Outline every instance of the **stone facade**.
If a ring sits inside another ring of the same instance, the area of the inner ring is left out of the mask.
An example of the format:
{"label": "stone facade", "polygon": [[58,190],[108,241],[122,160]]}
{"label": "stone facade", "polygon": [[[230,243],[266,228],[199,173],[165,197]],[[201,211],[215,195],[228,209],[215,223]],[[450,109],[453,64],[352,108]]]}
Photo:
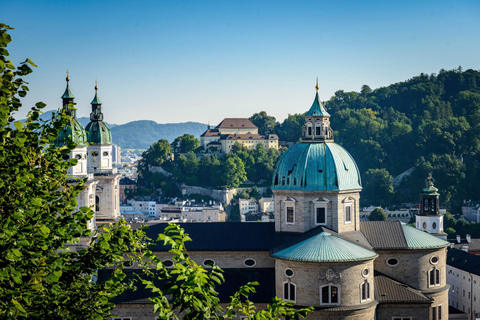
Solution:
{"label": "stone facade", "polygon": [[[275,193],[275,224],[277,232],[305,232],[318,226],[323,225],[337,232],[344,232],[360,230],[359,199],[359,190],[343,191],[323,191],[313,192],[295,191],[277,190]],[[316,206],[322,206],[326,208],[326,224],[316,224],[315,213]],[[293,223],[287,223],[286,218],[286,211],[288,206],[293,206],[295,218]],[[351,206],[351,222],[345,222],[345,206]]]}

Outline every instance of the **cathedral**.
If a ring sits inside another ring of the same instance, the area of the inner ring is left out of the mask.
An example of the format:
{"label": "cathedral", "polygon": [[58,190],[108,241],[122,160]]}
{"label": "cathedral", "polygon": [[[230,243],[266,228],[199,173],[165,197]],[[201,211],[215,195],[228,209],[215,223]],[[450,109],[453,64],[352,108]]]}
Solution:
{"label": "cathedral", "polygon": [[[274,223],[182,223],[181,225],[194,241],[186,243],[190,258],[206,267],[215,264],[224,270],[225,283],[217,288],[221,302],[225,304],[241,285],[254,280],[260,283],[251,299],[260,308],[265,307],[275,295],[299,307],[314,306],[314,311],[308,314],[308,319],[339,320],[426,320],[448,319],[448,286],[446,282],[446,250],[449,243],[438,237],[444,235],[438,211],[438,194],[431,184],[424,189],[422,210],[419,215],[421,230],[396,221],[360,221],[359,203],[362,186],[359,170],[353,157],[341,146],[335,143],[329,115],[319,99],[317,84],[315,97],[311,108],[306,112],[302,141],[287,150],[281,157],[276,165],[272,183],[275,204]],[[69,155],[80,160],[72,169],[72,176],[88,176],[89,180],[80,205],[95,205],[97,219],[115,219],[118,215],[118,177],[111,167],[111,133],[103,121],[100,101],[96,93],[92,104],[91,123],[84,130],[75,118],[75,111],[70,111],[73,118],[70,128],[63,135],[72,135],[79,146]],[[151,293],[143,289],[127,292],[113,300],[117,306],[112,312],[121,320],[152,319],[153,308],[148,299]],[[155,243],[151,248],[166,265],[173,265],[172,256],[162,243]],[[147,228],[147,236],[155,240],[166,224],[160,223]],[[65,106],[74,101],[67,82],[67,88],[63,97]],[[133,265],[125,271],[131,276],[141,271]],[[104,277],[100,271],[99,282]]]}
{"label": "cathedral", "polygon": [[[74,184],[76,179],[87,179],[84,190],[77,198],[79,207],[87,206],[95,210],[95,216],[90,223],[89,228],[94,230],[97,222],[115,221],[120,215],[119,202],[119,186],[120,174],[117,173],[117,169],[112,167],[112,138],[110,130],[103,121],[102,104],[97,93],[98,88],[95,84],[95,95],[91,105],[90,121],[85,129],[76,118],[76,108],[70,108],[74,103],[74,97],[69,86],[70,77],[66,76],[67,85],[62,98],[64,111],[71,116],[70,123],[61,130],[58,137],[54,142],[57,147],[61,147],[73,140],[78,146],[68,154],[64,156],[65,160],[72,158],[77,159],[77,164],[69,169],[68,176]],[[90,241],[84,238],[79,245],[85,245],[84,241]]]}

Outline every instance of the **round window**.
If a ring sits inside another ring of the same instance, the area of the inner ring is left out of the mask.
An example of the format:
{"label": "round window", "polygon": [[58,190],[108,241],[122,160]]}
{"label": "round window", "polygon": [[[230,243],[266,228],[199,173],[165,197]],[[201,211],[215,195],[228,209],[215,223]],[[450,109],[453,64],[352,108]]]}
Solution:
{"label": "round window", "polygon": [[108,156],[109,153],[106,151],[104,153],[103,151],[103,156]]}
{"label": "round window", "polygon": [[434,230],[435,230],[437,226],[436,222],[433,222],[432,227]]}
{"label": "round window", "polygon": [[123,264],[125,268],[129,268],[133,267],[134,264],[133,261],[129,260],[125,260]]}
{"label": "round window", "polygon": [[171,268],[174,264],[175,263],[171,260],[164,260],[163,263],[164,266],[168,268]]}
{"label": "round window", "polygon": [[439,257],[437,256],[432,256],[430,259],[430,263],[433,264],[437,264],[439,261]]}
{"label": "round window", "polygon": [[285,275],[288,277],[292,277],[294,274],[293,270],[289,268],[285,270]]}
{"label": "round window", "polygon": [[98,152],[94,151],[90,153],[94,156],[98,156]]}
{"label": "round window", "polygon": [[247,267],[254,267],[256,265],[256,261],[253,259],[247,259],[244,261],[244,265]]}
{"label": "round window", "polygon": [[368,276],[370,272],[368,266],[366,269],[365,267],[362,271],[362,275],[363,277],[367,277]]}
{"label": "round window", "polygon": [[397,266],[399,264],[399,260],[395,258],[390,258],[386,261],[387,265],[388,265],[392,267]]}
{"label": "round window", "polygon": [[210,259],[207,259],[203,261],[203,265],[206,267],[213,267],[215,264],[214,260]]}
{"label": "round window", "polygon": [[77,160],[79,160],[83,157],[79,154],[78,154],[75,156]]}
{"label": "round window", "polygon": [[423,229],[426,229],[427,227],[427,226],[426,222],[423,222]]}

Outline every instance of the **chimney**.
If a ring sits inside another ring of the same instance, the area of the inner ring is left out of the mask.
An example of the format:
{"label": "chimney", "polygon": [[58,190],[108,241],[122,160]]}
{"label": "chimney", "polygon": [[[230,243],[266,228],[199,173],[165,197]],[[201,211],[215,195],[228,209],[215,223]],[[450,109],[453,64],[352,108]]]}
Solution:
{"label": "chimney", "polygon": [[450,246],[450,248],[454,248],[454,243],[451,243]]}
{"label": "chimney", "polygon": [[468,246],[462,246],[462,250],[468,253]]}
{"label": "chimney", "polygon": [[466,237],[467,242],[470,243],[471,243],[471,235],[469,234],[467,234]]}
{"label": "chimney", "polygon": [[456,237],[457,243],[460,243],[461,241],[460,235],[457,235]]}

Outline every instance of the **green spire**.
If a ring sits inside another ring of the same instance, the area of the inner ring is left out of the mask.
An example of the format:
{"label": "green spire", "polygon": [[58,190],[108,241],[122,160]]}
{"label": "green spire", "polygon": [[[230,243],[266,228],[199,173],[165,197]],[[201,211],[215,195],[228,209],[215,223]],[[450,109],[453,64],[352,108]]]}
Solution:
{"label": "green spire", "polygon": [[97,92],[98,88],[97,83],[97,79],[96,81],[95,90],[95,94],[94,98],[91,103],[91,105],[101,105],[102,103],[98,97]]}
{"label": "green spire", "polygon": [[429,175],[426,179],[425,181],[426,185],[423,189],[422,195],[430,195],[435,196],[439,195],[438,190],[434,185],[433,180],[432,174],[430,172]]}
{"label": "green spire", "polygon": [[60,98],[65,99],[73,99],[75,98],[70,90],[69,85],[70,77],[69,79],[68,70],[67,68],[67,78],[66,76],[67,85],[64,93],[62,97]]}
{"label": "green spire", "polygon": [[305,116],[322,116],[329,117],[330,115],[326,110],[320,101],[318,93],[318,88],[319,90],[318,83],[318,79],[317,77],[316,91],[316,95],[313,103],[310,109],[306,114]]}

